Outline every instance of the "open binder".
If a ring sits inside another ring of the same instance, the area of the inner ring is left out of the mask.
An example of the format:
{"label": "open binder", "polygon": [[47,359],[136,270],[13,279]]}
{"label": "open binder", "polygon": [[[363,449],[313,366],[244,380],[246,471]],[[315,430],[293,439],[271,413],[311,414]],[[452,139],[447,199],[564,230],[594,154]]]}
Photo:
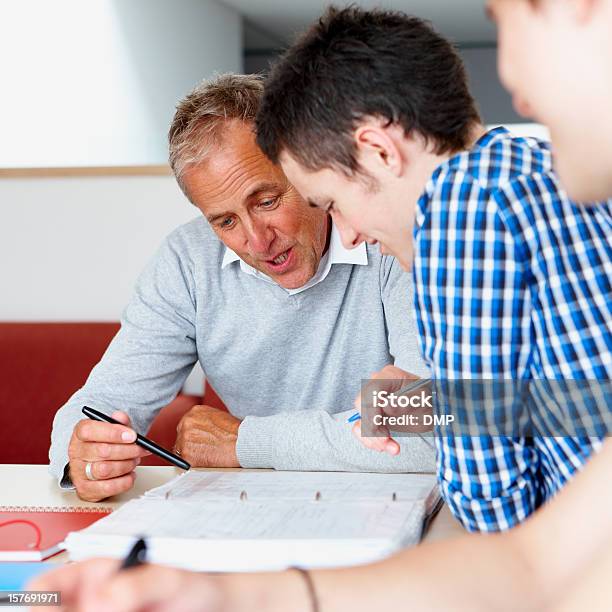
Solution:
{"label": "open binder", "polygon": [[427,474],[381,474],[278,472],[231,472],[191,470],[168,483],[146,493],[85,530],[71,534],[65,542],[71,559],[77,560],[99,555],[120,557],[126,554],[136,537],[147,537],[150,561],[200,571],[247,571],[276,570],[294,566],[317,568],[355,565],[379,560],[402,548],[420,542],[425,522],[438,510],[440,499],[435,476]]}

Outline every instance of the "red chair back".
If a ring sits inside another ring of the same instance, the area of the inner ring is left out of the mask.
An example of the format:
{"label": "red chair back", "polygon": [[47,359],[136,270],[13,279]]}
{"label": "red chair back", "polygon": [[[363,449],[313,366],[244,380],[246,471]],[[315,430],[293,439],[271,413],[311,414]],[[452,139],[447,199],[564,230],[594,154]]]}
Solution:
{"label": "red chair back", "polygon": [[[91,370],[100,360],[108,345],[119,329],[119,322],[97,323],[22,323],[2,322],[0,326],[0,463],[47,464],[52,424],[55,413],[85,382]],[[205,397],[180,395],[170,404],[161,410],[149,429],[148,435],[161,445],[171,449],[175,443],[177,425],[180,419],[192,406],[202,403],[225,409],[224,404],[208,384]],[[168,465],[153,455],[142,460],[144,465]]]}
{"label": "red chair back", "polygon": [[119,329],[119,323],[0,323],[0,463],[48,463],[51,426],[55,413],[77,389],[83,385],[94,365],[99,361],[111,340]]}

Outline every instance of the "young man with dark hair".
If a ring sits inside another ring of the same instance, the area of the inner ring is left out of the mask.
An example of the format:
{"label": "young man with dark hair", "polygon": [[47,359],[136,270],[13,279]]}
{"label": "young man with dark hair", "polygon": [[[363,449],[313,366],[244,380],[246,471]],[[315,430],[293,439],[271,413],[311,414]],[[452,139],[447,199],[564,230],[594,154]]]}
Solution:
{"label": "young man with dark hair", "polygon": [[[482,129],[479,113],[467,85],[467,77],[462,61],[450,43],[439,35],[423,20],[400,13],[332,9],[284,56],[267,81],[258,123],[258,141],[272,161],[277,162],[284,149],[308,169],[336,168],[349,175],[360,170],[353,133],[356,119],[377,117],[389,125],[396,124],[408,132],[417,132],[426,138],[436,155],[450,154],[467,149]],[[279,123],[273,121],[273,114],[278,113]]]}
{"label": "young man with dark hair", "polygon": [[[609,263],[609,206],[582,208],[573,204],[557,182],[548,145],[533,139],[513,138],[505,128],[484,129],[469,93],[462,63],[449,43],[424,22],[399,13],[351,8],[340,11],[332,9],[283,56],[270,75],[257,119],[259,145],[272,161],[280,162],[289,179],[311,204],[329,212],[341,231],[346,247],[379,241],[382,251],[395,255],[406,270],[413,268],[417,319],[424,357],[435,380],[503,379],[517,381],[612,378],[612,306],[606,267]],[[447,504],[470,531],[498,531],[515,526],[553,496],[601,443],[595,436],[564,435],[563,429],[550,435],[464,435],[464,431],[437,436],[439,477]],[[370,440],[371,447],[395,452],[391,440]],[[541,404],[535,408],[543,414],[549,408]]]}

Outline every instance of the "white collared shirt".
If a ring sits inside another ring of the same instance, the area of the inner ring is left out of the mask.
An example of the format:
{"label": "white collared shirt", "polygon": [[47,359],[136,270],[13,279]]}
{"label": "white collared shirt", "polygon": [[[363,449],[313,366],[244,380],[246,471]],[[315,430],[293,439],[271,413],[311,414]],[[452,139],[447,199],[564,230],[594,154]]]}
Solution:
{"label": "white collared shirt", "polygon": [[[292,289],[285,289],[289,295],[293,295],[302,292],[319,283],[326,278],[333,264],[343,264],[368,265],[368,257],[366,244],[362,243],[357,247],[350,250],[344,247],[338,230],[332,222],[332,226],[329,247],[326,253],[320,260],[317,271],[311,279],[304,285],[300,287]],[[221,267],[224,268],[228,265],[236,261],[240,261],[241,270],[246,273],[254,276],[266,282],[278,284],[267,275],[257,270],[245,262],[233,251],[226,247]]]}

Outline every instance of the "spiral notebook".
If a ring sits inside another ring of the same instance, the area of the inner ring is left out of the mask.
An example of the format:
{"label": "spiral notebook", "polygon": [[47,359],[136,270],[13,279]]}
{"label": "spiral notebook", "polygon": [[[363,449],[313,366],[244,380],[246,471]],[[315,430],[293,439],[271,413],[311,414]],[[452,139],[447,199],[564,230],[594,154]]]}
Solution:
{"label": "spiral notebook", "polygon": [[275,570],[297,565],[310,568],[354,565],[379,560],[406,546],[418,543],[428,519],[439,508],[440,498],[435,476],[427,474],[377,474],[282,472],[228,472],[191,470],[167,484],[147,492],[144,496],[130,502],[85,530],[71,534],[65,543],[71,559],[77,560],[99,555],[118,557],[125,555],[136,537],[147,537],[151,561],[199,571],[248,571]]}
{"label": "spiral notebook", "polygon": [[110,508],[100,507],[44,507],[0,506],[0,561],[40,561],[50,557],[64,550],[63,543],[69,533],[86,528],[111,512]]}

